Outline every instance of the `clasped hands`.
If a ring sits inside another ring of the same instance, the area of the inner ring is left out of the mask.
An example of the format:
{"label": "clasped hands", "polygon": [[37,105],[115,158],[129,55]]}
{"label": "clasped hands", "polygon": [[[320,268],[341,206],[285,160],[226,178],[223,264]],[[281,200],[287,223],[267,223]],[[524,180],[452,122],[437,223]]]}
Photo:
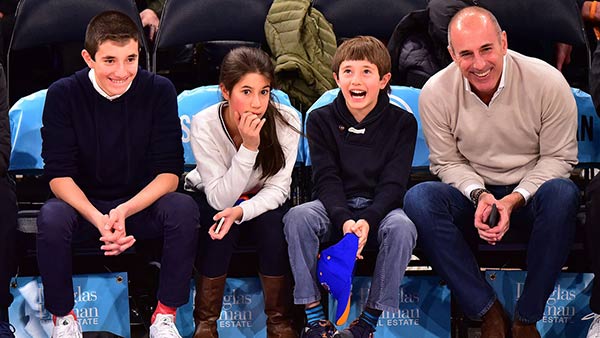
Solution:
{"label": "clasped hands", "polygon": [[[480,196],[475,213],[474,221],[474,225],[477,229],[480,238],[484,240],[490,245],[494,245],[501,240],[508,231],[510,227],[510,216],[514,208],[524,202],[524,200],[520,193],[514,192],[497,201],[491,193],[484,193]],[[491,229],[486,223],[490,214],[492,204],[496,204],[499,215],[499,220],[496,226]]]}
{"label": "clasped hands", "polygon": [[132,246],[136,240],[132,235],[127,236],[125,224],[126,214],[120,205],[113,209],[107,214],[98,213],[93,223],[99,231],[101,235],[99,240],[105,243],[100,248],[104,251],[104,255],[109,256],[115,256],[120,254]]}
{"label": "clasped hands", "polygon": [[370,227],[367,221],[363,219],[359,219],[357,222],[351,219],[344,222],[343,227],[343,233],[344,235],[348,233],[354,233],[359,239],[358,252],[357,250],[356,257],[358,259],[363,259],[363,256],[361,254],[364,247],[367,241]]}

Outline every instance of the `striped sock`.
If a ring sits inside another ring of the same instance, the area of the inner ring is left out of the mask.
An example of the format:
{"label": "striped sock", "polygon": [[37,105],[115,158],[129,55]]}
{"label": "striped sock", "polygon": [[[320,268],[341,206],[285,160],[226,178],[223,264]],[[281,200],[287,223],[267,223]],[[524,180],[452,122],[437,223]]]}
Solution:
{"label": "striped sock", "polygon": [[308,324],[310,325],[319,321],[320,320],[324,320],[325,316],[323,308],[321,304],[320,303],[316,306],[311,308],[305,308],[305,311],[307,319]]}
{"label": "striped sock", "polygon": [[359,318],[359,320],[363,321],[369,325],[374,329],[376,328],[378,320],[382,312],[383,311],[369,308],[365,308],[365,309],[361,314]]}

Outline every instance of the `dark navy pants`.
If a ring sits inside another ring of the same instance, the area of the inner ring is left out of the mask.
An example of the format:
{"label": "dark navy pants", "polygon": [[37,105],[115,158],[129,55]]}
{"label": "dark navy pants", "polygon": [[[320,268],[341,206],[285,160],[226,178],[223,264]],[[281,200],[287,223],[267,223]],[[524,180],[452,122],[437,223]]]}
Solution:
{"label": "dark navy pants", "polygon": [[[457,189],[441,182],[425,182],[415,186],[407,192],[404,202],[404,210],[417,227],[420,245],[431,262],[433,269],[445,279],[466,315],[475,318],[481,317],[492,305],[496,298],[494,291],[483,277],[467,239],[469,234],[477,236],[474,226],[474,205]],[[523,323],[534,323],[542,318],[546,302],[553,289],[562,267],[566,260],[574,237],[576,216],[579,205],[579,191],[576,185],[568,179],[553,179],[543,183],[525,206],[513,212],[510,221],[510,228],[503,240],[519,239],[523,235],[528,244],[527,251],[527,275],[523,292],[517,302],[516,315]],[[486,186],[497,199],[511,193],[516,186]]]}
{"label": "dark navy pants", "polygon": [[0,286],[2,289],[0,292],[0,321],[7,321],[7,309],[12,300],[9,290],[10,279],[14,272],[16,260],[15,248],[17,220],[17,208],[14,182],[6,176],[0,176]]}
{"label": "dark navy pants", "polygon": [[200,272],[204,276],[212,278],[221,276],[227,273],[230,261],[234,250],[238,245],[241,236],[248,236],[250,241],[256,244],[257,249],[259,270],[263,275],[272,276],[280,276],[290,272],[287,246],[283,230],[283,224],[282,219],[289,208],[287,203],[277,209],[268,211],[249,221],[244,222],[238,225],[234,223],[225,237],[220,240],[212,240],[208,234],[208,230],[215,222],[211,219],[218,211],[209,206],[203,193],[199,192],[193,195],[200,208],[201,218],[200,247],[198,251],[198,263]]}
{"label": "dark navy pants", "polygon": [[[126,219],[126,233],[138,239],[146,239],[163,238],[163,251],[161,263],[158,298],[161,303],[171,307],[178,307],[187,303],[189,299],[189,289],[192,271],[197,245],[199,212],[196,203],[187,195],[174,192],[165,195],[147,208]],[[56,198],[48,200],[41,209],[38,217],[37,252],[38,264],[44,287],[45,307],[53,314],[59,316],[67,314],[74,306],[72,278],[72,242],[81,240],[98,239],[100,235],[97,229],[76,212],[70,205]],[[91,203],[102,213],[106,213],[128,199],[102,201],[90,199]],[[104,244],[98,241],[98,246]]]}

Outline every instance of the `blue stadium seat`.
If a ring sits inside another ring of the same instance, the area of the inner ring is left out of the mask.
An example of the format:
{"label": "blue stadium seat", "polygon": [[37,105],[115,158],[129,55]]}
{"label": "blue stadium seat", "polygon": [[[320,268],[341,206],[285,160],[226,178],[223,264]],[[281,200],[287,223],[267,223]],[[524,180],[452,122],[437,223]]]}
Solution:
{"label": "blue stadium seat", "polygon": [[12,149],[10,159],[10,164],[9,171],[13,173],[31,173],[43,170],[43,161],[41,157],[41,149],[42,143],[40,129],[42,126],[42,114],[47,90],[45,89],[29,95],[18,100],[11,108],[9,112],[9,116],[11,133],[11,143]]}
{"label": "blue stadium seat", "polygon": [[391,86],[392,90],[390,94],[390,102],[400,107],[413,114],[417,121],[418,126],[417,137],[412,165],[413,169],[423,169],[428,170],[429,164],[429,152],[421,126],[421,122],[418,107],[418,98],[420,93],[420,89],[416,88],[401,86]]}
{"label": "blue stadium seat", "polygon": [[[418,109],[418,97],[421,89],[402,86],[391,86],[392,90],[389,95],[391,103],[400,107],[413,114],[417,120],[418,126],[417,139],[415,148],[415,152],[412,165],[414,169],[428,169],[429,163],[429,151],[425,142],[425,138],[422,129]],[[323,94],[309,109],[306,113],[305,128],[310,112],[331,102],[336,98],[340,89],[332,89]],[[305,166],[311,166],[311,161],[309,152],[308,141],[304,138],[305,160]]]}
{"label": "blue stadium seat", "polygon": [[[43,169],[43,161],[41,157],[41,137],[40,133],[42,112],[46,94],[46,90],[41,90],[21,99],[11,107],[9,114],[11,129],[11,142],[12,146],[10,172],[34,171]],[[600,163],[600,122],[592,101],[590,95],[573,87],[572,91],[578,107],[578,143],[579,149],[578,158],[581,165]],[[216,84],[182,92],[178,97],[179,113],[183,133],[182,140],[184,147],[186,165],[194,165],[195,161],[189,143],[189,126],[193,115],[205,108],[220,101],[221,97],[220,90]],[[418,111],[418,101],[419,89],[400,86],[392,86],[390,97],[391,102],[414,114],[419,125],[421,124]],[[428,157],[429,153],[422,130],[419,126],[417,137],[413,167],[419,168],[428,167],[429,163]],[[330,103],[337,95],[339,89],[333,89],[323,94],[309,109],[306,113],[307,118],[312,110]],[[310,167],[311,163],[307,140],[303,137],[299,146],[297,162]],[[292,107],[287,94],[275,89],[274,94],[280,103]]]}
{"label": "blue stadium seat", "polygon": [[[11,149],[9,172],[16,175],[28,175],[37,176],[42,173],[44,164],[41,155],[42,143],[40,129],[42,126],[42,114],[47,90],[43,89],[20,99],[13,105],[9,111],[9,116],[11,135]],[[25,188],[18,182],[17,187],[19,205],[25,204],[29,205],[39,203],[43,203],[48,197],[49,192],[44,184],[34,184],[33,187]],[[36,221],[38,213],[37,208],[32,209],[21,207],[18,213],[18,230],[22,233],[33,234],[37,233],[37,226]],[[22,200],[21,195],[27,196],[27,200]]]}
{"label": "blue stadium seat", "polygon": [[578,154],[579,166],[582,167],[591,166],[589,167],[597,166],[600,162],[600,118],[596,111],[590,95],[585,92],[575,88],[571,88],[576,101],[578,113],[578,128],[577,132],[578,148]]}
{"label": "blue stadium seat", "polygon": [[[195,167],[196,163],[190,144],[190,126],[193,115],[208,107],[217,103],[222,100],[221,92],[218,85],[211,85],[196,88],[192,90],[183,91],[178,97],[178,107],[182,130],[182,140],[184,148],[184,157],[186,167],[191,168]],[[302,114],[291,105],[288,95],[279,90],[273,90],[275,101],[292,108],[296,111],[302,122]],[[303,163],[305,158],[304,151],[304,143],[301,137],[298,150],[296,163]]]}

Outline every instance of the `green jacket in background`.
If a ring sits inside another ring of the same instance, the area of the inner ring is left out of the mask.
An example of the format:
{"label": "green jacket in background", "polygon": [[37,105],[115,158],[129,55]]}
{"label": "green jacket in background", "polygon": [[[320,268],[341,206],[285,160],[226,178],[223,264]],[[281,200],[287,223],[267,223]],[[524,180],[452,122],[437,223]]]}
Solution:
{"label": "green jacket in background", "polygon": [[275,58],[275,69],[276,79],[280,88],[288,94],[296,106],[302,105],[301,109],[306,110],[326,91],[335,87],[335,82],[332,75],[332,58],[337,48],[335,36],[331,25],[320,12],[312,7],[309,0],[274,0],[267,17],[265,24],[265,35],[272,54]]}

